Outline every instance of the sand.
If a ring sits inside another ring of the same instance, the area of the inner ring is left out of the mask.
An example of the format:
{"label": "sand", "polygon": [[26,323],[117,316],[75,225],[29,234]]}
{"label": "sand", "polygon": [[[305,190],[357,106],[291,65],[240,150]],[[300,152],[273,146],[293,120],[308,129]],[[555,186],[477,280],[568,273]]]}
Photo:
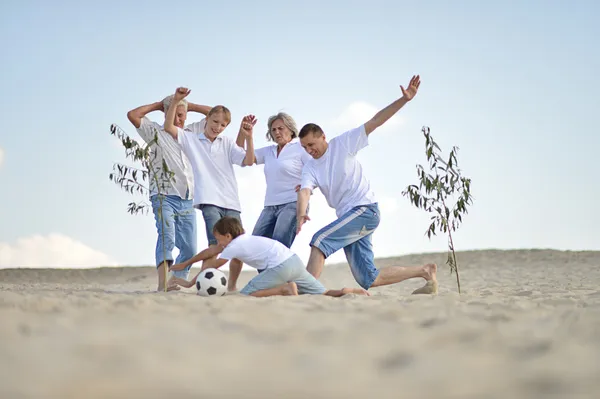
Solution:
{"label": "sand", "polygon": [[[416,280],[372,290],[372,297],[351,296],[336,298],[317,296],[250,298],[234,295],[212,299],[199,297],[192,289],[169,293],[150,293],[156,282],[153,268],[107,268],[87,270],[15,269],[0,271],[0,398],[444,398],[599,398],[600,390],[600,252],[564,252],[545,250],[523,250],[515,251],[481,251],[458,253],[463,293],[459,297],[454,278],[445,266],[445,253],[377,260],[378,266],[436,261],[439,265],[439,296],[410,296],[423,282]],[[321,279],[327,287],[356,286],[346,264],[327,266]],[[255,274],[244,271],[239,287]]]}

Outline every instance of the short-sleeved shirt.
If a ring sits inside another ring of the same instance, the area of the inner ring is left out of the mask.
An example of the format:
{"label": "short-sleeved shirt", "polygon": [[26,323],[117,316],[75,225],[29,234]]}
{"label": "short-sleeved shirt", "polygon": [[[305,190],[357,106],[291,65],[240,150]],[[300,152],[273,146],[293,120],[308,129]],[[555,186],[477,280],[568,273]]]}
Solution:
{"label": "short-sleeved shirt", "polygon": [[277,145],[271,145],[254,150],[257,164],[264,164],[264,172],[266,180],[266,190],[264,206],[271,206],[289,203],[297,200],[297,194],[295,187],[301,183],[303,165],[312,158],[301,145],[299,142],[295,141],[286,144],[282,149],[278,157],[277,154]]}
{"label": "short-sleeved shirt", "polygon": [[[136,129],[140,136],[147,144],[152,143],[151,148],[151,162],[152,168],[148,173],[156,173],[156,179],[151,174],[149,177],[149,190],[151,196],[160,193],[166,195],[174,195],[186,200],[192,199],[194,192],[194,181],[192,167],[189,160],[182,150],[178,142],[168,133],[164,129],[164,127],[155,122],[150,121],[147,117],[142,117],[140,127]],[[175,173],[172,179],[163,169],[163,159],[166,164],[170,172]]]}
{"label": "short-sleeved shirt", "polygon": [[284,245],[277,241],[266,237],[252,235],[245,233],[232,240],[219,255],[219,259],[230,260],[235,258],[250,266],[260,270],[274,267],[279,265],[294,255],[292,251]]}
{"label": "short-sleeved shirt", "polygon": [[178,128],[178,141],[191,164],[193,172],[195,189],[194,194],[194,205],[201,204],[212,204],[223,208],[235,210],[241,212],[241,207],[239,199],[237,182],[233,168],[233,164],[242,166],[246,153],[244,149],[236,145],[232,139],[221,134],[212,142],[204,135],[205,118],[201,121],[191,124],[188,129]]}
{"label": "short-sleeved shirt", "polygon": [[368,145],[368,138],[363,124],[330,140],[326,152],[318,159],[311,159],[305,166],[303,170],[301,189],[307,188],[313,191],[317,186],[325,197],[329,206],[335,209],[338,217],[357,206],[375,203],[376,199],[369,182],[363,171],[362,166],[356,158],[357,152]]}

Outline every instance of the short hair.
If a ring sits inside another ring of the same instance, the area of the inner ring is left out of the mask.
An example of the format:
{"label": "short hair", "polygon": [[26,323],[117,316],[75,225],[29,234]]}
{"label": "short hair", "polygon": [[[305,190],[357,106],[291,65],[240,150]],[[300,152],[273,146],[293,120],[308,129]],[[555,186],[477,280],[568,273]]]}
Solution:
{"label": "short hair", "polygon": [[[170,96],[165,97],[162,102],[163,106],[163,110],[166,114],[174,97],[174,95],[170,95]],[[188,109],[188,103],[185,99],[181,99],[177,106],[184,106],[186,113]]]}
{"label": "short hair", "polygon": [[303,126],[299,133],[299,138],[303,138],[312,132],[315,136],[319,137],[323,135],[324,133],[320,126],[316,124],[312,123],[308,123]]}
{"label": "short hair", "polygon": [[236,238],[245,232],[241,223],[237,218],[232,217],[228,216],[224,216],[216,222],[213,228],[213,233],[217,233],[223,235],[230,234],[234,240]]}
{"label": "short hair", "polygon": [[291,131],[291,138],[293,139],[298,136],[298,129],[295,121],[288,113],[280,112],[268,118],[268,130],[266,134],[267,141],[273,141],[273,137],[271,133],[272,124],[277,120],[281,120],[286,127]]}
{"label": "short hair", "polygon": [[222,105],[217,105],[213,107],[212,107],[207,116],[208,119],[211,116],[220,112],[223,113],[228,124],[231,122],[231,114],[230,110],[226,107]]}

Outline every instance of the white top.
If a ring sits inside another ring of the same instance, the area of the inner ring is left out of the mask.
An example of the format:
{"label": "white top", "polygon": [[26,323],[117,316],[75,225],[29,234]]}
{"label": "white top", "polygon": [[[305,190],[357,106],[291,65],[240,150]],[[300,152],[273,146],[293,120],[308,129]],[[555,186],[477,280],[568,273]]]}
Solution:
{"label": "white top", "polygon": [[[152,168],[156,174],[156,179],[149,175],[149,187],[150,195],[158,194],[159,188],[161,193],[167,195],[174,195],[186,200],[193,198],[194,188],[194,181],[192,167],[190,161],[182,151],[181,147],[173,137],[164,130],[164,127],[155,122],[150,121],[146,116],[141,119],[140,127],[136,129],[141,138],[147,143],[152,142],[156,136],[157,140],[152,146],[151,161]],[[163,166],[163,158],[169,170],[174,173],[173,179],[162,172]],[[155,181],[158,180],[158,187]]]}
{"label": "white top", "polygon": [[301,183],[302,171],[303,165],[312,158],[301,145],[298,141],[287,143],[277,157],[277,144],[260,148],[255,151],[255,155],[257,164],[264,164],[264,172],[267,186],[265,195],[264,206],[271,206],[284,204],[297,201],[297,193],[294,188]]}
{"label": "white top", "polygon": [[201,121],[192,124],[185,130],[178,128],[178,140],[185,154],[191,162],[195,182],[194,199],[194,205],[201,204],[210,204],[241,212],[241,207],[239,199],[237,182],[233,168],[234,164],[242,166],[246,153],[244,149],[236,145],[234,141],[228,137],[221,134],[212,142],[204,135],[205,118]]}
{"label": "white top", "polygon": [[363,124],[330,140],[326,152],[318,159],[312,159],[304,166],[302,178],[302,189],[307,188],[312,191],[315,187],[319,188],[325,197],[329,206],[335,209],[338,218],[354,207],[371,204],[376,202],[375,196],[356,156],[357,152],[368,145],[368,138]]}
{"label": "white top", "polygon": [[246,233],[239,236],[232,240],[219,255],[219,258],[229,260],[236,258],[243,262],[243,263],[260,270],[274,267],[279,265],[295,254],[284,245],[277,241],[269,238],[251,235]]}

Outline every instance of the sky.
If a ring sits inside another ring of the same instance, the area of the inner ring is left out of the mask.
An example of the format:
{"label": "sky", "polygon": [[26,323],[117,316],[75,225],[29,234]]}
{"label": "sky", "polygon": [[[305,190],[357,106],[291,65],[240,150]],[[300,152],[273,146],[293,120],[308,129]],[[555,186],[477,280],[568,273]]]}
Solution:
{"label": "sky", "polygon": [[[454,238],[456,250],[546,248],[565,250],[600,250],[598,203],[600,195],[596,157],[600,144],[600,87],[599,4],[593,1],[420,1],[321,1],[187,2],[127,1],[82,2],[13,0],[0,3],[0,113],[4,124],[0,138],[0,267],[84,267],[153,264],[156,233],[153,215],[131,215],[126,212],[128,202],[145,198],[128,195],[108,179],[114,162],[127,162],[122,146],[108,131],[113,122],[139,140],[125,113],[133,108],[160,100],[182,85],[191,89],[189,101],[209,105],[224,104],[232,110],[232,122],[223,134],[235,138],[242,115],[256,114],[255,147],[264,147],[267,117],[281,110],[290,113],[300,126],[310,122],[321,124],[329,139],[361,124],[402,95],[399,87],[419,73],[422,82],[417,97],[369,138],[370,145],[358,155],[379,201],[383,219],[373,238],[376,258],[447,250],[445,237],[426,238],[429,214],[413,206],[401,193],[407,185],[418,183],[415,165],[426,163],[421,127],[427,126],[446,155],[452,146],[459,147],[458,160],[464,175],[471,178],[474,201]],[[263,207],[265,187],[263,167],[236,168],[244,225],[250,232]],[[291,248],[306,261],[312,234],[336,218],[318,190],[311,200],[311,217]],[[199,250],[207,245],[202,216],[197,211]],[[344,251],[337,252],[327,262],[344,262]],[[147,116],[162,124],[165,115],[157,111]],[[201,115],[189,113],[188,122],[200,121]]]}

